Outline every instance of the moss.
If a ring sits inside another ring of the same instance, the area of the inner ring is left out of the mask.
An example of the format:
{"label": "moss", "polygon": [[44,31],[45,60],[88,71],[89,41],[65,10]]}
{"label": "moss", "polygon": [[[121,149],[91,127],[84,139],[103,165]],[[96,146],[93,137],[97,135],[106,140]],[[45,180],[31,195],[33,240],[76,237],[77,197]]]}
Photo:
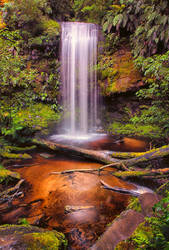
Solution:
{"label": "moss", "polygon": [[34,144],[33,146],[27,147],[23,147],[9,146],[5,147],[5,149],[9,150],[11,152],[22,152],[34,150],[36,147]]}
{"label": "moss", "polygon": [[129,210],[127,209],[132,209],[138,212],[141,212],[142,211],[140,203],[138,198],[137,197],[133,197],[133,195],[130,199],[130,202],[126,209]]}
{"label": "moss", "polygon": [[33,233],[24,235],[24,240],[29,241],[29,244],[27,250],[32,250],[43,249],[47,250],[56,249],[54,250],[61,249],[66,249],[67,243],[66,239],[65,238],[64,234],[58,232],[50,231],[52,232],[37,233]]}
{"label": "moss", "polygon": [[[132,177],[136,176],[134,177],[141,176],[145,175],[145,172],[143,171],[124,171],[122,172],[120,171],[116,173],[113,173],[114,176],[119,177],[129,177],[134,176]],[[146,162],[144,161],[146,161],[144,157],[142,161]],[[138,161],[141,162],[141,161],[142,160]]]}
{"label": "moss", "polygon": [[[146,153],[144,152],[139,153],[141,152],[138,153],[134,152],[114,152],[110,155],[112,155],[112,157],[119,158],[124,158],[122,159],[137,157],[141,156]],[[148,151],[146,152],[150,152],[152,151]]]}
{"label": "moss", "polygon": [[41,20],[40,26],[43,30],[43,33],[49,36],[50,37],[58,36],[60,33],[60,27],[59,23],[51,19],[49,19],[45,17],[44,19],[44,16]]}
{"label": "moss", "polygon": [[7,238],[7,235],[9,239],[11,234],[12,236],[12,241],[13,239],[12,245],[15,249],[15,244],[21,248],[16,248],[18,249],[37,250],[46,249],[44,250],[49,250],[53,249],[55,250],[59,249],[62,250],[66,249],[67,245],[67,241],[65,237],[62,233],[55,231],[50,231],[37,227],[29,225],[2,225],[4,226],[0,226],[0,234],[3,240],[3,237]]}
{"label": "moss", "polygon": [[107,130],[113,134],[118,135],[126,135],[139,136],[146,137],[154,139],[157,139],[165,136],[163,134],[161,128],[157,126],[147,125],[133,124],[131,123],[123,124],[119,122],[113,122],[108,128]]}
{"label": "moss", "polygon": [[137,86],[137,82],[141,81],[141,77],[139,73],[136,69],[133,60],[131,53],[131,52],[126,49],[124,50],[120,50],[112,55],[107,56],[107,55],[103,56],[100,60],[99,65],[100,76],[101,75],[99,83],[101,87],[103,95],[109,95],[112,93],[116,93],[125,92],[130,89]]}
{"label": "moss", "polygon": [[[131,249],[136,250],[143,249],[147,249],[145,243],[145,242],[149,242],[152,239],[153,235],[153,234],[152,230],[150,226],[145,225],[145,222],[144,222],[140,224],[129,239],[126,240],[121,242],[116,246],[115,250]],[[136,246],[140,245],[139,246],[139,247]]]}
{"label": "moss", "polygon": [[16,172],[13,172],[4,168],[1,164],[0,166],[0,183],[9,179],[10,178],[20,179],[20,174]]}
{"label": "moss", "polygon": [[1,152],[0,154],[3,158],[14,159],[31,159],[32,158],[29,154],[23,153],[25,154],[18,154],[6,152]]}

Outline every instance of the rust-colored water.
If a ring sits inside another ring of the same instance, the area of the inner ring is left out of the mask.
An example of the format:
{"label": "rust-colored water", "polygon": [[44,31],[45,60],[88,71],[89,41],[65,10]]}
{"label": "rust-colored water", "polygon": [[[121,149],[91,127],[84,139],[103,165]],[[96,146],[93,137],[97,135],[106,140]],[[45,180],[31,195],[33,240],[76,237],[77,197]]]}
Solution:
{"label": "rust-colored water", "polygon": [[121,140],[115,140],[110,136],[106,136],[101,139],[94,141],[88,142],[86,145],[87,148],[91,148],[95,150],[108,150],[112,151],[129,152],[135,152],[144,151],[144,150],[146,147],[147,143],[144,141],[131,138],[124,138]]}
{"label": "rust-colored water", "polygon": [[[34,161],[37,165],[30,167],[25,167],[17,170],[21,175],[31,186],[26,195],[24,202],[29,203],[35,200],[41,199],[44,201],[37,206],[32,206],[28,214],[28,221],[32,222],[33,219],[42,214],[46,217],[43,219],[49,229],[53,229],[54,228],[68,234],[71,249],[86,249],[95,242],[98,237],[105,229],[106,225],[112,221],[127,205],[129,196],[120,194],[106,190],[101,187],[100,180],[101,179],[113,186],[133,188],[133,185],[130,185],[114,177],[108,176],[106,172],[105,175],[100,177],[96,174],[84,173],[76,173],[61,175],[49,175],[53,171],[62,171],[66,169],[76,169],[97,168],[101,166],[101,164],[89,162],[67,159],[52,159],[48,160],[36,155]],[[65,205],[76,206],[93,206],[93,208],[75,211],[65,214]]]}
{"label": "rust-colored water", "polygon": [[[50,229],[55,229],[64,233],[65,233],[69,241],[69,249],[88,249],[105,230],[107,224],[111,222],[120,212],[124,210],[128,203],[129,196],[127,195],[117,193],[101,188],[100,179],[112,186],[122,187],[130,189],[134,188],[134,186],[119,179],[108,175],[110,169],[104,172],[104,175],[100,176],[96,174],[86,173],[78,173],[51,175],[50,173],[54,171],[62,171],[70,169],[86,169],[99,168],[102,164],[87,161],[80,159],[73,159],[67,156],[62,157],[60,156],[50,159],[46,159],[42,157],[37,153],[34,157],[32,163],[35,165],[16,169],[29,184],[29,188],[26,192],[24,200],[20,203],[29,203],[38,200],[43,202],[38,202],[31,206],[29,210],[24,210],[23,216],[27,218],[30,223],[34,223],[39,217],[40,221],[40,226],[44,226]],[[91,208],[74,211],[65,214],[65,206],[69,206],[92,206]],[[7,214],[6,217],[10,218],[11,214]],[[13,210],[13,217],[15,217],[15,213]],[[141,144],[142,150],[144,145]]]}

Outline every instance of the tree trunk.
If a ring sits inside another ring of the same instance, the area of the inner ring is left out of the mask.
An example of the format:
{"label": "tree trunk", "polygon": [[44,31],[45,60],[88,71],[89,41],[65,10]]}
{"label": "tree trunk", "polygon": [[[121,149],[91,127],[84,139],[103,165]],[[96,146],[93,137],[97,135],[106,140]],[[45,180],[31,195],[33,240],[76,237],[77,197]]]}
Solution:
{"label": "tree trunk", "polygon": [[[140,155],[140,156],[130,159],[120,161],[121,163],[122,165],[122,162],[125,166],[130,167],[139,163],[147,162],[148,161],[153,160],[164,157],[168,155],[169,155],[169,145],[164,146],[159,148],[153,149],[155,150],[148,151],[143,154]],[[144,165],[142,165],[140,166],[144,167]]]}
{"label": "tree trunk", "polygon": [[[103,163],[108,163],[108,165],[106,165],[100,168],[100,171],[108,167],[118,167],[119,169],[128,170],[127,168],[135,165],[139,163],[143,163],[152,160],[164,157],[165,156],[169,155],[169,145],[167,145],[148,151],[141,153],[123,153],[118,152],[118,158],[120,154],[122,156],[126,154],[133,156],[137,156],[136,157],[129,159],[122,160],[113,158],[111,156],[117,157],[116,152],[112,153],[108,153],[105,151],[98,151],[81,148],[76,146],[66,145],[56,143],[46,140],[43,139],[39,140],[34,139],[33,142],[35,144],[55,151],[59,151],[68,152],[73,155],[75,154],[89,159],[96,160]],[[144,167],[144,165],[141,166]]]}
{"label": "tree trunk", "polygon": [[[156,148],[153,149],[145,152],[118,152],[112,151],[111,154],[112,157],[117,158],[123,159],[134,158],[142,156],[149,153],[157,152],[158,149]],[[164,149],[169,148],[169,145],[166,145],[162,147],[159,149]]]}
{"label": "tree trunk", "polygon": [[118,177],[133,177],[148,176],[152,176],[152,177],[168,175],[169,173],[169,168],[163,168],[165,169],[160,169],[154,170],[156,169],[148,170],[132,171],[123,171],[113,172],[112,175]]}
{"label": "tree trunk", "polygon": [[84,157],[89,159],[96,160],[103,163],[109,163],[118,162],[118,160],[111,157],[110,154],[106,153],[106,151],[99,151],[86,149],[75,146],[60,144],[56,143],[46,140],[43,139],[39,140],[35,139],[34,138],[33,143],[39,146],[45,147],[52,150],[57,151],[68,152],[72,155],[76,154],[76,155]]}

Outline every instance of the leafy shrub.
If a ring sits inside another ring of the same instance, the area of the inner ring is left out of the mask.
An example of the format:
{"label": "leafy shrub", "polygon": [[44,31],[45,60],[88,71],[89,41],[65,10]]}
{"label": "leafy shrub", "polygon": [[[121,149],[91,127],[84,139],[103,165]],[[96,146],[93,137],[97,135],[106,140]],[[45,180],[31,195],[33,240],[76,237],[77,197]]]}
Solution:
{"label": "leafy shrub", "polygon": [[169,6],[167,0],[155,0],[151,1],[145,0],[119,0],[117,5],[109,5],[109,9],[105,15],[102,21],[103,28],[104,32],[109,33],[115,33],[119,36],[128,36],[132,34],[131,39],[131,43],[133,46],[133,51],[135,56],[141,55],[144,56],[150,56],[158,52],[166,51],[169,47],[169,38],[168,34],[169,26],[169,19],[168,14]]}
{"label": "leafy shrub", "polygon": [[110,132],[113,134],[124,135],[132,135],[137,136],[150,137],[155,139],[156,138],[161,138],[162,134],[163,134],[161,128],[157,126],[153,125],[146,125],[138,123],[135,124],[131,123],[127,123],[113,122],[113,123],[109,125],[108,130]]}
{"label": "leafy shrub", "polygon": [[153,209],[154,211],[154,216],[149,218],[147,216],[146,221],[146,222],[140,225],[130,240],[134,242],[135,246],[135,249],[149,249],[153,250],[158,249],[162,249],[167,250],[169,247],[169,239],[168,235],[169,225],[169,192],[167,192],[166,197],[161,200],[160,202],[155,205]]}
{"label": "leafy shrub", "polygon": [[138,122],[145,124],[155,124],[161,127],[166,134],[166,136],[169,132],[168,121],[169,123],[169,98],[168,100],[169,94],[169,66],[168,61],[169,55],[169,51],[162,55],[156,55],[152,57],[145,58],[143,57],[139,57],[135,60],[137,67],[141,70],[144,75],[144,80],[147,84],[147,87],[139,90],[136,94],[139,98],[143,99],[147,99],[151,101],[151,106],[147,108],[142,109],[139,116],[135,116],[130,120],[135,124]]}
{"label": "leafy shrub", "polygon": [[101,0],[96,0],[93,4],[93,1],[89,0],[75,0],[73,4],[73,8],[75,13],[75,17],[76,19],[80,19],[80,21],[84,21],[97,23],[100,24],[102,19],[106,12],[107,8],[110,4],[113,1]]}
{"label": "leafy shrub", "polygon": [[56,121],[60,118],[60,115],[53,110],[50,106],[50,105],[43,104],[39,103],[41,104],[33,104],[30,106],[24,109],[12,110],[10,114],[11,121],[8,127],[3,127],[1,128],[1,132],[4,136],[9,135],[13,137],[13,138],[17,138],[18,134],[26,134],[24,133],[31,135],[38,130],[47,127],[49,122],[53,120]]}

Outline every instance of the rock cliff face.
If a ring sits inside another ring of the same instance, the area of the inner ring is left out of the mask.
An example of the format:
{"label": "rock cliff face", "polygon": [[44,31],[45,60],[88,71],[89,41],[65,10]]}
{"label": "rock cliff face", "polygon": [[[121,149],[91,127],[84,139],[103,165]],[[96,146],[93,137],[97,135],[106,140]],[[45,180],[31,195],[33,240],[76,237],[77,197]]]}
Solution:
{"label": "rock cliff face", "polygon": [[107,96],[116,93],[120,93],[138,89],[139,87],[143,85],[142,77],[141,76],[137,69],[136,69],[134,64],[133,59],[131,52],[128,48],[123,48],[118,50],[118,51],[111,55],[105,56],[102,57],[99,63],[99,69],[100,73],[99,78],[99,84],[100,84],[103,95]]}

